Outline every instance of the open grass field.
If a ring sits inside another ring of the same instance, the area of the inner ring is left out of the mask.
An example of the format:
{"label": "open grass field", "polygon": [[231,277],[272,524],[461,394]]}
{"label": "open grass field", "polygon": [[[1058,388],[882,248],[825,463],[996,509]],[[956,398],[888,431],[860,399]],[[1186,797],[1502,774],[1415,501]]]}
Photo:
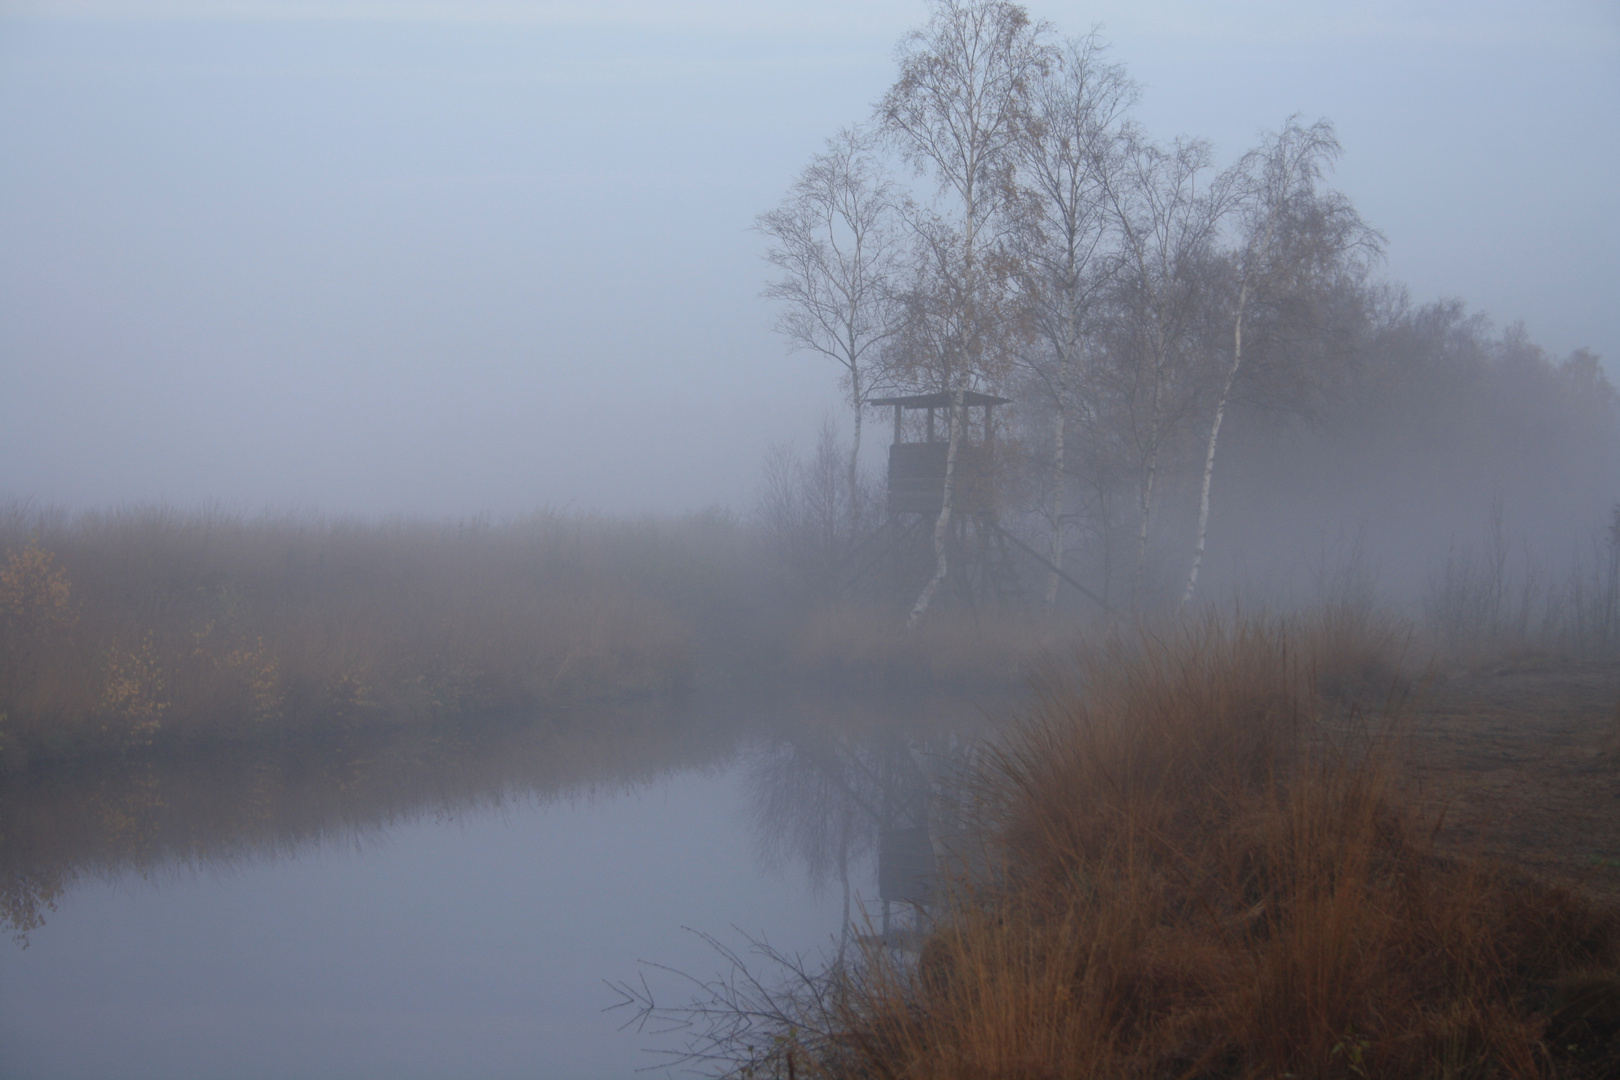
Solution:
{"label": "open grass field", "polygon": [[1413,770],[1432,802],[1445,808],[1442,845],[1501,858],[1540,876],[1575,886],[1620,905],[1620,663],[1532,658],[1489,665],[1432,680],[1418,692],[1412,724]]}

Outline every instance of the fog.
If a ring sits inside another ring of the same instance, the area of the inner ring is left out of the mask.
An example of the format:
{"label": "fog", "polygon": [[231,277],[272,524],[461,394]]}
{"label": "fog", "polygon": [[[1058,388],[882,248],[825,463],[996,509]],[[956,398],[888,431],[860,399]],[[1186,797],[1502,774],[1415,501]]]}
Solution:
{"label": "fog", "polygon": [[[1620,13],[1609,0],[1377,3],[1045,1],[949,0],[806,4],[509,0],[0,0],[0,936],[0,1072],[8,1076],[624,1076],[662,1061],[742,1076],[1018,1074],[1317,1074],[1338,1056],[1359,1075],[1490,1074],[1545,1060],[1549,1077],[1620,1075],[1611,1007],[1620,993],[1620,445]],[[1002,107],[959,158],[937,136],[987,97]]]}
{"label": "fog", "polygon": [[[784,439],[807,449],[823,416],[837,407],[836,370],[773,336],[754,215],[772,206],[826,135],[863,118],[893,78],[893,43],[926,15],[921,3],[823,3],[780,12],[745,4],[134,2],[9,3],[0,19],[0,458],[0,495],[80,508],[137,502],[459,515],[553,506],[636,513],[751,504],[765,448]],[[1138,115],[1155,135],[1204,134],[1227,161],[1291,112],[1333,118],[1345,148],[1333,182],[1387,238],[1386,274],[1422,300],[1456,295],[1503,326],[1519,319],[1553,356],[1588,346],[1611,366],[1619,355],[1620,209],[1611,195],[1620,152],[1620,14],[1598,3],[1360,5],[1318,11],[1265,2],[1224,5],[1218,20],[1195,4],[1032,4],[1070,33],[1096,23],[1145,91]]]}

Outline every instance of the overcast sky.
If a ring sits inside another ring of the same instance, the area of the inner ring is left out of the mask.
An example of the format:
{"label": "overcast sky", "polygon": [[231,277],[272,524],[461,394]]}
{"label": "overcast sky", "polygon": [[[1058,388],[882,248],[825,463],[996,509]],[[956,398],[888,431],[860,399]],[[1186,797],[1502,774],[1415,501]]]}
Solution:
{"label": "overcast sky", "polygon": [[[893,43],[927,14],[917,0],[549,3],[525,0],[16,0],[0,4],[0,495],[82,507],[155,500],[367,513],[502,514],[543,506],[665,512],[717,503],[747,509],[763,449],[779,439],[807,447],[837,391],[829,363],[789,353],[771,332],[753,216],[776,202],[807,157],[838,127],[865,118],[893,76]],[[1346,149],[1334,182],[1388,238],[1387,272],[1421,300],[1456,295],[1561,354],[1583,345],[1620,360],[1620,5],[1592,2],[1196,3],[1031,3],[1030,10],[1072,33],[1100,24],[1117,57],[1146,88],[1138,116],[1157,136],[1207,135],[1226,161],[1293,112],[1333,119]]]}

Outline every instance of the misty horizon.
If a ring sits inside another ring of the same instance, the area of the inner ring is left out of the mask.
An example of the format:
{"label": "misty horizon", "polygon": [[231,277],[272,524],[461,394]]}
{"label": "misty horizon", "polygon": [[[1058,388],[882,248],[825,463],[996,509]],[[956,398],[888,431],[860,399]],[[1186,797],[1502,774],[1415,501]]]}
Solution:
{"label": "misty horizon", "polygon": [[[519,514],[540,506],[641,514],[751,505],[766,449],[784,441],[807,451],[822,420],[840,409],[834,370],[772,335],[763,239],[750,229],[830,133],[865,116],[891,77],[894,41],[924,13],[922,4],[836,5],[787,17],[699,7],[614,5],[578,11],[549,4],[417,5],[396,19],[365,9],[241,4],[228,19],[206,4],[143,6],[90,2],[17,4],[0,17],[0,191],[0,347],[11,382],[0,417],[0,495],[73,508],[156,502],[377,515]],[[1389,240],[1382,278],[1406,284],[1417,302],[1455,296],[1503,328],[1520,321],[1553,358],[1590,347],[1614,375],[1620,336],[1613,307],[1620,219],[1603,180],[1614,173],[1620,22],[1598,4],[1567,4],[1535,19],[1512,8],[1436,4],[1406,16],[1367,6],[1336,20],[1250,4],[1216,25],[1171,7],[1049,4],[1031,10],[1073,32],[1099,22],[1113,58],[1146,86],[1137,115],[1154,134],[1209,136],[1224,164],[1292,112],[1332,118],[1346,148],[1332,181]]]}

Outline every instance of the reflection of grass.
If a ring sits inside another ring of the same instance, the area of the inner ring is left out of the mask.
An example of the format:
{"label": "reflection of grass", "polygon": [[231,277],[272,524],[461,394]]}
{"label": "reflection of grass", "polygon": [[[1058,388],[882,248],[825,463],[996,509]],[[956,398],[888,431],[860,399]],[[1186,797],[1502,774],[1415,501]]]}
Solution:
{"label": "reflection of grass", "polygon": [[1569,892],[1503,868],[1437,852],[1433,823],[1412,799],[1394,737],[1319,696],[1313,673],[1368,669],[1368,652],[1337,658],[1335,637],[1251,622],[1232,628],[1211,623],[1100,650],[1083,663],[1084,693],[1054,691],[985,774],[984,868],[964,876],[914,962],[875,948],[860,967],[788,1000],[779,1021],[793,1036],[792,1054],[764,1052],[766,1073],[793,1058],[798,1075],[929,1077],[1504,1077],[1620,1075],[1620,917]]}
{"label": "reflection of grass", "polygon": [[86,761],[37,779],[12,777],[0,789],[0,931],[23,939],[40,924],[58,896],[78,879],[134,871],[144,875],[178,866],[228,865],[237,860],[277,855],[323,841],[349,842],[426,813],[449,816],[579,791],[625,789],[670,771],[707,765],[729,754],[735,734],[726,718],[656,700],[563,710],[534,722],[494,719],[400,727],[333,727],[320,739],[186,747],[167,754]]}

